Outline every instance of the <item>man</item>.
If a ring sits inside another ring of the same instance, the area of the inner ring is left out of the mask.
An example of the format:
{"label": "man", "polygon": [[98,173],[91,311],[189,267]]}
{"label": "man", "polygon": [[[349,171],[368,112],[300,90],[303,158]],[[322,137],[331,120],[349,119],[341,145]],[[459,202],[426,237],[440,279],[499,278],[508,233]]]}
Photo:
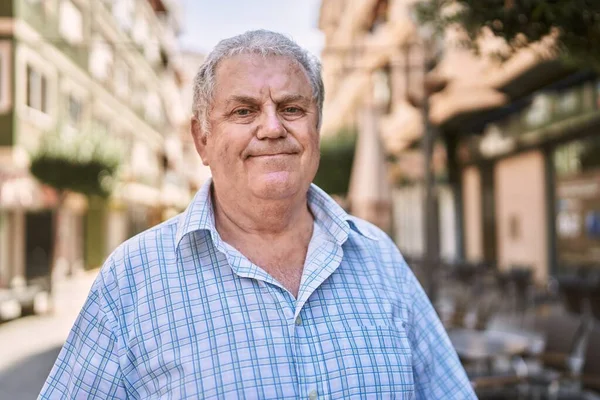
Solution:
{"label": "man", "polygon": [[323,90],[319,62],[285,36],[267,31],[253,31],[220,42],[202,65],[196,77],[192,129],[195,145],[204,163],[211,168],[213,179],[205,184],[183,214],[131,239],[118,248],[105,263],[40,395],[42,399],[172,398],[313,399],[345,398],[454,399],[474,398],[471,387],[435,311],[392,241],[375,226],[346,214],[328,195],[312,184],[319,162],[319,128],[322,116]]}

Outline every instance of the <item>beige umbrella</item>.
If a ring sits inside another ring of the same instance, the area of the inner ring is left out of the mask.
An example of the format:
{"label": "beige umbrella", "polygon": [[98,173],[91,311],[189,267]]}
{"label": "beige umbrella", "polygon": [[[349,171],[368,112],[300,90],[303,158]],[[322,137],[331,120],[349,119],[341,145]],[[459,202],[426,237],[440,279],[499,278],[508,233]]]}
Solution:
{"label": "beige umbrella", "polygon": [[368,105],[361,110],[359,122],[359,129],[348,197],[352,214],[369,221],[386,231],[390,231],[391,192],[386,170],[385,157],[378,130],[378,114],[374,106]]}

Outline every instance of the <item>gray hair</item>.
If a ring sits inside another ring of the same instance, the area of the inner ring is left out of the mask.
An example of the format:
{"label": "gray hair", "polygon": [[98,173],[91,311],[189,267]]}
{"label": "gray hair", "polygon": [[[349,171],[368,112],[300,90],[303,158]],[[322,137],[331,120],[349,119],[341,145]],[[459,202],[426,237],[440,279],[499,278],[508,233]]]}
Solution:
{"label": "gray hair", "polygon": [[264,57],[271,56],[283,56],[288,57],[298,63],[306,72],[312,87],[313,99],[317,105],[318,115],[318,129],[321,125],[324,94],[324,87],[321,75],[321,65],[318,59],[289,38],[282,34],[265,30],[254,30],[220,41],[211,52],[200,67],[194,79],[193,115],[200,123],[204,134],[209,133],[208,116],[209,110],[212,105],[216,80],[216,69],[220,62],[230,57],[241,54],[257,54]]}

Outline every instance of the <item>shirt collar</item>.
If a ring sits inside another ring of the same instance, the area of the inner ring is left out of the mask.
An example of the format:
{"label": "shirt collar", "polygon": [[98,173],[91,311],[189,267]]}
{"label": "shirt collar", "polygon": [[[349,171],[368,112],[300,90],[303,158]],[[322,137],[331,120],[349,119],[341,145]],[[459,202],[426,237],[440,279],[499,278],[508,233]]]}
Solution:
{"label": "shirt collar", "polygon": [[[363,236],[376,241],[378,237],[357,219],[347,213],[328,195],[321,189],[312,183],[307,196],[309,206],[318,224],[341,246],[347,239],[352,229]],[[178,227],[176,237],[176,248],[184,237],[193,232],[205,230],[210,232],[213,238],[219,237],[215,225],[214,211],[211,194],[212,178],[209,178],[198,191],[185,211],[178,216]]]}

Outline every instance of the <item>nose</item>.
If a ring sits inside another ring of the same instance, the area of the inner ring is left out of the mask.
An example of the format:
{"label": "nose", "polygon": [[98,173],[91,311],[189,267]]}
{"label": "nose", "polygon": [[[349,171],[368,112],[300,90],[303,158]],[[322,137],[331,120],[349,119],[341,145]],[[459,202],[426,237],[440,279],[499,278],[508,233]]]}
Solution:
{"label": "nose", "polygon": [[263,139],[274,139],[283,138],[288,134],[278,114],[275,110],[266,110],[263,118],[263,122],[257,131],[257,138],[262,140]]}

